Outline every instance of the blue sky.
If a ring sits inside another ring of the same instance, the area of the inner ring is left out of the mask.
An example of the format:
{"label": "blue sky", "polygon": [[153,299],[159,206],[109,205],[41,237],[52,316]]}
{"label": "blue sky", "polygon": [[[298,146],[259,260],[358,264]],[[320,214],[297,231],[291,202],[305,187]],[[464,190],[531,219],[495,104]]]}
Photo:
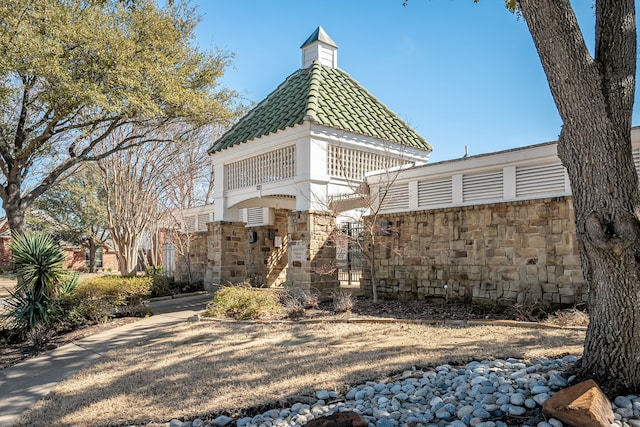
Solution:
{"label": "blue sky", "polygon": [[[226,73],[222,83],[240,92],[250,101],[260,101],[289,75],[301,66],[300,46],[318,25],[322,26],[338,45],[338,65],[411,125],[434,146],[431,162],[461,157],[467,144],[472,155],[556,140],[560,131],[561,122],[525,22],[506,10],[502,0],[483,0],[476,4],[471,0],[410,0],[408,7],[402,7],[402,0],[198,0],[202,21],[197,30],[197,41],[204,50],[216,47],[235,53],[234,65]],[[572,1],[589,46],[592,50],[594,20],[591,0]],[[634,124],[640,123],[634,114]]]}

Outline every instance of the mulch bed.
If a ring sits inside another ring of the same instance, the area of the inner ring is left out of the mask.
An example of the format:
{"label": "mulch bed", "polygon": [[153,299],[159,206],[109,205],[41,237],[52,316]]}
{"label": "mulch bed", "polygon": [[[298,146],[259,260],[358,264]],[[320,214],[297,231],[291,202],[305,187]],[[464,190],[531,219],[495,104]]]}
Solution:
{"label": "mulch bed", "polygon": [[3,334],[6,330],[0,330],[0,369],[7,368],[30,358],[35,357],[42,353],[97,333],[113,328],[137,321],[140,318],[130,317],[125,317],[121,318],[115,318],[103,324],[91,325],[84,326],[71,331],[61,331],[54,333],[45,345],[40,347],[32,345],[29,341],[17,342],[11,342],[11,338]]}
{"label": "mulch bed", "polygon": [[[354,299],[354,304],[352,310],[346,313],[335,313],[332,302],[320,302],[317,309],[307,309],[304,318],[309,319],[374,318],[383,318],[405,320],[467,320],[482,319],[505,320],[536,320],[534,319],[522,319],[518,312],[505,307],[483,306],[468,304],[451,303],[441,300],[421,301],[382,300],[374,304],[370,298],[360,297]],[[137,317],[114,318],[105,324],[87,326],[71,331],[61,331],[52,336],[43,347],[37,347],[28,342],[12,343],[0,332],[0,369],[12,366],[22,361],[58,347],[99,332],[139,320]]]}
{"label": "mulch bed", "polygon": [[[516,312],[505,307],[497,306],[485,306],[447,302],[443,300],[408,301],[394,300],[382,300],[374,304],[370,298],[357,298],[351,311],[351,316],[356,316],[416,320],[462,320],[483,319],[506,320],[521,320]],[[324,311],[332,311],[332,304],[324,301],[319,307]]]}

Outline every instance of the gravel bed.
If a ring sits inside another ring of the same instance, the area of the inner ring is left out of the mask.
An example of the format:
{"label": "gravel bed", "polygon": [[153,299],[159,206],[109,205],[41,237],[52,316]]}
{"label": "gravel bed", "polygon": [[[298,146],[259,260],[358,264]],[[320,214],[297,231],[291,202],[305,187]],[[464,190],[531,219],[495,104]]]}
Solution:
{"label": "gravel bed", "polygon": [[[314,402],[298,402],[287,408],[269,410],[256,416],[236,419],[222,415],[210,420],[197,419],[190,421],[171,420],[169,427],[199,427],[222,426],[251,427],[285,427],[302,426],[312,419],[328,415],[337,411],[353,411],[359,414],[369,423],[369,427],[393,427],[397,426],[426,427],[506,427],[510,426],[549,427],[562,427],[563,423],[555,419],[545,419],[541,411],[543,403],[557,391],[571,384],[575,377],[566,378],[563,373],[578,360],[578,356],[568,356],[561,359],[538,358],[527,363],[514,359],[472,362],[463,367],[442,365],[430,370],[411,370],[384,382],[369,382],[356,386],[343,395],[334,391],[316,390]],[[619,427],[640,427],[640,396],[618,396],[612,404],[616,420],[613,425]]]}

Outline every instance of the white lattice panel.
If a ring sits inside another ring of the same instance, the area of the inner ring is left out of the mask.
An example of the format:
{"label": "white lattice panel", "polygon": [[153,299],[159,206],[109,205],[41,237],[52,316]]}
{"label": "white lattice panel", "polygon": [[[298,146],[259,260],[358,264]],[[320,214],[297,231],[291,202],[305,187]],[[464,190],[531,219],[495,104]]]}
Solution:
{"label": "white lattice panel", "polygon": [[270,182],[291,178],[295,176],[295,145],[287,147],[238,161],[230,164],[226,166],[226,185],[228,190],[248,187]]}
{"label": "white lattice panel", "polygon": [[358,181],[363,180],[366,173],[372,171],[387,169],[407,164],[412,162],[405,159],[392,157],[387,154],[382,154],[352,149],[329,144],[328,151],[327,174],[331,176],[349,179]]}

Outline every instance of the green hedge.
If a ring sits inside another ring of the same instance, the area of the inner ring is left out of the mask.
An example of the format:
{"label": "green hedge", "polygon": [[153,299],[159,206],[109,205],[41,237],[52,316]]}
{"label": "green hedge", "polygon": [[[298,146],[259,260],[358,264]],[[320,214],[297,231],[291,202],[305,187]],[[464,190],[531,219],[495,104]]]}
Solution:
{"label": "green hedge", "polygon": [[76,287],[73,293],[73,298],[81,314],[94,322],[103,322],[119,311],[125,314],[133,315],[139,307],[151,294],[153,286],[153,278],[149,276],[128,276],[108,275],[87,280]]}
{"label": "green hedge", "polygon": [[215,298],[208,304],[206,314],[207,316],[218,317],[229,317],[240,320],[255,319],[277,315],[282,312],[282,306],[280,302],[280,294],[271,290],[264,290],[253,288],[247,285],[238,285],[224,288],[217,292]]}

